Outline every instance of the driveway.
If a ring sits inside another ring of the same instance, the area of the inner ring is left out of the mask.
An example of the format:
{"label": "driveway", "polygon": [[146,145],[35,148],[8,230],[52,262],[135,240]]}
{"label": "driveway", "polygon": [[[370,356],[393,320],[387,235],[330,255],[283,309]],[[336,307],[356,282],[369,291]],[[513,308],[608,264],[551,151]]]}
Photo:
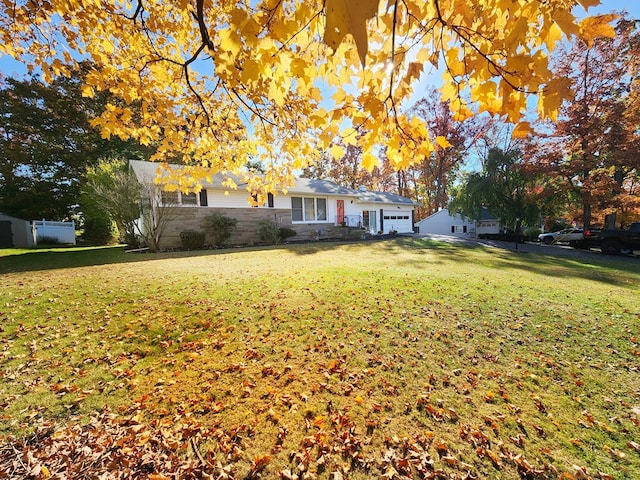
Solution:
{"label": "driveway", "polygon": [[[535,253],[545,255],[549,255],[580,258],[588,258],[596,256],[602,256],[599,250],[583,250],[575,249],[567,245],[557,245],[559,244],[548,245],[535,242],[528,242],[526,243],[517,245],[517,251],[527,253]],[[516,244],[513,242],[507,242],[460,237],[453,235],[427,234],[417,234],[417,237],[452,243],[475,245],[482,245],[491,248],[496,248],[506,250],[516,251]],[[640,258],[640,255],[628,255],[624,258]]]}

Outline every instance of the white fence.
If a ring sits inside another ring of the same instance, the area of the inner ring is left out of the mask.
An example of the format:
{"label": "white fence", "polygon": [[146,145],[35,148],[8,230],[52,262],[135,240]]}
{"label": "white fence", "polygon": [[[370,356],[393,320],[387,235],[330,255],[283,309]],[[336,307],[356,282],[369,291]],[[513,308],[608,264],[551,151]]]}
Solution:
{"label": "white fence", "polygon": [[56,238],[59,243],[71,244],[76,245],[75,222],[64,222],[48,221],[44,220],[36,220],[32,222],[35,230],[36,242],[39,243],[39,239],[44,237],[51,238]]}

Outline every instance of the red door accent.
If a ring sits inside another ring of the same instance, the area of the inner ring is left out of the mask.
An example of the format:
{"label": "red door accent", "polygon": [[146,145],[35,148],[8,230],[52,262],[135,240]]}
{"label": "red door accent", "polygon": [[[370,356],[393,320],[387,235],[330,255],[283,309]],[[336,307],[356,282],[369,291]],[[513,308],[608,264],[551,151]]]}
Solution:
{"label": "red door accent", "polygon": [[344,212],[344,200],[337,200],[337,224],[339,225],[343,224],[345,219]]}

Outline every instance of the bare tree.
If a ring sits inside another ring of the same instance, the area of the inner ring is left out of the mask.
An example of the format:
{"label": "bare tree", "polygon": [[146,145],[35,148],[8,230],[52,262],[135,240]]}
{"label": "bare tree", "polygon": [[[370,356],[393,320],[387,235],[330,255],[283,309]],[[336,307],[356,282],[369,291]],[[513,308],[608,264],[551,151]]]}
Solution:
{"label": "bare tree", "polygon": [[96,168],[89,171],[87,185],[90,192],[98,198],[104,208],[124,232],[127,243],[132,244],[141,244],[148,247],[150,251],[157,251],[167,226],[178,215],[177,202],[173,201],[174,195],[164,195],[160,186],[150,182],[140,181],[131,170],[126,169],[126,163],[122,161],[108,162],[102,161]]}

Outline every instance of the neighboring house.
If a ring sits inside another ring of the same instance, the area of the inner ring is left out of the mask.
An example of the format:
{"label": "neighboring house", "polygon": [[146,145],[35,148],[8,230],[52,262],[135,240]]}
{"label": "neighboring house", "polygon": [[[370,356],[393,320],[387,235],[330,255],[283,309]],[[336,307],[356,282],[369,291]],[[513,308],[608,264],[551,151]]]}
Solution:
{"label": "neighboring house", "polygon": [[[270,220],[279,226],[294,229],[298,234],[291,240],[316,240],[326,238],[344,238],[354,229],[374,235],[388,232],[413,233],[413,214],[414,202],[408,198],[385,192],[370,192],[363,189],[355,190],[341,186],[326,180],[298,178],[294,185],[288,187],[287,192],[276,195],[269,194],[264,206],[250,207],[247,190],[241,185],[235,191],[222,185],[223,177],[215,176],[209,181],[204,181],[200,193],[165,192],[161,193],[167,205],[176,205],[181,210],[165,230],[161,244],[162,248],[180,247],[180,232],[188,230],[205,230],[205,218],[212,213],[217,212],[237,220],[237,224],[231,244],[252,244],[260,241],[258,232],[260,220]],[[156,178],[159,164],[132,160],[130,166],[139,181],[149,184]],[[172,170],[183,167],[171,165]]]}
{"label": "neighboring house", "polygon": [[0,248],[13,248],[11,247],[26,248],[36,246],[36,236],[35,227],[31,222],[13,217],[0,213]]}
{"label": "neighboring house", "polygon": [[419,233],[425,233],[462,236],[475,237],[482,234],[489,234],[500,233],[501,229],[501,224],[499,219],[496,218],[483,206],[479,220],[474,220],[461,216],[458,214],[452,214],[446,209],[441,210],[422,220],[416,224],[418,228]]}

